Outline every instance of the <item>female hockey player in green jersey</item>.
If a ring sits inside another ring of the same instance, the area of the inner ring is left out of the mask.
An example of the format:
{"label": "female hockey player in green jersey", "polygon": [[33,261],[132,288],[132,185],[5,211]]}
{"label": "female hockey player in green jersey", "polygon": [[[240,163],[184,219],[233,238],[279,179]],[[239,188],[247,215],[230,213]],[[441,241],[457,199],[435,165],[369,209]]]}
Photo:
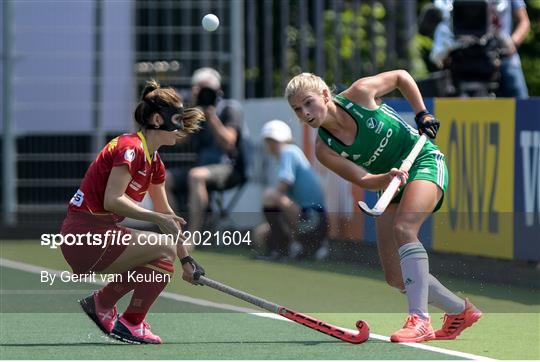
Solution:
{"label": "female hockey player in green jersey", "polygon": [[[447,170],[443,155],[435,144],[427,141],[408,173],[398,170],[402,160],[406,157],[422,133],[434,139],[440,123],[427,111],[419,90],[414,80],[405,70],[395,70],[357,80],[347,89],[334,97],[327,84],[319,77],[310,73],[302,73],[290,80],[285,91],[285,96],[299,120],[318,130],[315,152],[318,159],[323,165],[347,180],[365,189],[377,191],[384,189],[395,175],[401,178],[402,186],[386,210],[376,221],[377,241],[380,259],[388,284],[406,292],[409,306],[409,314],[403,327],[390,336],[392,342],[420,342],[435,339],[453,339],[479,319],[482,313],[467,300],[461,299],[444,287],[429,271],[428,255],[418,237],[418,231],[429,215],[440,207],[448,182]],[[395,110],[382,102],[380,97],[395,90],[399,90],[410,104],[416,115],[417,130],[402,120]],[[442,328],[434,332],[428,312],[428,302],[446,312]]]}

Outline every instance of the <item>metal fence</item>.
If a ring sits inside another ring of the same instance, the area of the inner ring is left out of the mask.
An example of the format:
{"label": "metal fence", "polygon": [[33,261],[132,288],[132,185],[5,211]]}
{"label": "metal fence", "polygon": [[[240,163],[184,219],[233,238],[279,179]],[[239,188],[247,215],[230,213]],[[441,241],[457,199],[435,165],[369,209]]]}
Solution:
{"label": "metal fence", "polygon": [[[136,38],[138,79],[140,83],[150,75],[182,87],[188,86],[191,73],[198,67],[209,66],[216,68],[223,74],[226,92],[238,98],[280,97],[290,76],[303,71],[315,72],[338,86],[349,83],[359,77],[398,67],[411,68],[410,51],[416,23],[416,0],[307,0],[207,1],[137,0],[136,5]],[[219,28],[214,32],[201,31],[200,20],[207,13],[214,13],[221,19]],[[233,61],[238,61],[233,55],[238,46],[242,55],[240,71],[235,74]],[[246,91],[239,94],[230,91],[235,87],[235,83],[241,83],[240,88]],[[245,15],[241,18],[235,17],[239,11]]]}

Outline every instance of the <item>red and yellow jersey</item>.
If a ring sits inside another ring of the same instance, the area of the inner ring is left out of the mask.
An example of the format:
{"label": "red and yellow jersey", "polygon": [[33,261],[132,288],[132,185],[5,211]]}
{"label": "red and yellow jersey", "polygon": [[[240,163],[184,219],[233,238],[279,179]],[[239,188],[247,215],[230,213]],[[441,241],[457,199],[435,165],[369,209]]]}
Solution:
{"label": "red and yellow jersey", "polygon": [[109,220],[115,223],[125,218],[104,210],[104,195],[110,173],[113,167],[126,165],[132,178],[125,191],[126,195],[136,202],[141,202],[151,183],[160,184],[165,181],[165,167],[157,152],[150,156],[145,138],[142,132],[130,134],[124,134],[113,139],[104,147],[90,166],[85,175],[78,190],[69,203],[69,212],[89,212],[95,215],[103,215],[113,218]]}

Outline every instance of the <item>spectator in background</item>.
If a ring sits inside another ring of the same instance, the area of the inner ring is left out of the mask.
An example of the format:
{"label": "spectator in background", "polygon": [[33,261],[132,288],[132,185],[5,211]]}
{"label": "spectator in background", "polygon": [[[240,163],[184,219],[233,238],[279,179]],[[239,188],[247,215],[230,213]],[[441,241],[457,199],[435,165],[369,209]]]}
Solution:
{"label": "spectator in background", "polygon": [[[206,120],[200,132],[195,136],[196,150],[198,158],[195,166],[186,172],[186,170],[177,169],[168,174],[168,191],[180,196],[187,190],[188,222],[189,231],[193,232],[202,228],[209,201],[209,193],[213,191],[230,189],[246,181],[245,162],[245,156],[242,150],[242,108],[239,102],[222,98],[221,83],[221,76],[217,71],[211,68],[200,68],[193,73],[191,81],[192,87],[192,102],[204,112]],[[179,205],[175,205],[176,208],[184,209],[185,202],[180,199]]]}
{"label": "spectator in background", "polygon": [[[530,30],[530,23],[524,0],[488,0],[494,15],[494,26],[497,36],[500,40],[501,55],[502,55],[500,71],[501,77],[498,95],[504,97],[528,98],[528,91],[517,50],[527,36]],[[435,5],[441,9],[443,14],[443,21],[440,22],[435,31],[430,59],[437,65],[442,68],[451,51],[455,49],[457,44],[451,27],[452,17],[450,16],[453,4],[453,0],[435,0]],[[516,22],[513,27],[513,18]]]}
{"label": "spectator in background", "polygon": [[452,31],[452,26],[451,24],[452,20],[451,13],[453,0],[434,0],[434,5],[440,12],[442,20],[438,22],[432,35],[433,43],[429,59],[439,68],[443,68],[445,61],[453,49],[455,49],[455,40]]}
{"label": "spectator in background", "polygon": [[[328,226],[324,200],[324,194],[318,177],[301,149],[292,142],[292,132],[288,125],[280,120],[273,120],[266,123],[260,132],[270,155],[277,159],[278,163],[277,174],[278,184],[267,189],[263,195],[263,205],[266,222],[258,227],[255,233],[256,243],[266,248],[265,256],[275,260],[286,255],[298,258],[313,257],[319,248],[327,233]],[[293,238],[298,241],[297,248],[289,255],[289,251]]]}
{"label": "spectator in background", "polygon": [[[501,68],[501,83],[500,92],[501,96],[515,97],[520,98],[528,98],[528,91],[521,65],[521,61],[517,50],[526,38],[530,30],[530,22],[524,0],[503,0],[505,1],[498,0],[496,6],[498,17],[498,27],[501,35],[504,37],[505,43],[503,50],[505,56],[502,61]],[[517,22],[513,30],[513,19]]]}

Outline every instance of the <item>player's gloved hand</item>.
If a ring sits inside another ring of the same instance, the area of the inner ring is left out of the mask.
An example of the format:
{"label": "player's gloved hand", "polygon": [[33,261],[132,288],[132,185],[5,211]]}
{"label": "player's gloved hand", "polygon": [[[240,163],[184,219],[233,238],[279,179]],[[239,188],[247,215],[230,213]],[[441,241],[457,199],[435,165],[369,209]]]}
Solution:
{"label": "player's gloved hand", "polygon": [[424,110],[415,115],[415,120],[420,134],[426,134],[430,139],[435,139],[437,133],[440,125],[440,123],[435,117],[425,110]]}
{"label": "player's gloved hand", "polygon": [[180,260],[182,265],[183,271],[182,279],[186,281],[193,284],[200,285],[197,281],[201,275],[205,275],[205,271],[203,267],[198,263],[190,256],[186,256]]}

